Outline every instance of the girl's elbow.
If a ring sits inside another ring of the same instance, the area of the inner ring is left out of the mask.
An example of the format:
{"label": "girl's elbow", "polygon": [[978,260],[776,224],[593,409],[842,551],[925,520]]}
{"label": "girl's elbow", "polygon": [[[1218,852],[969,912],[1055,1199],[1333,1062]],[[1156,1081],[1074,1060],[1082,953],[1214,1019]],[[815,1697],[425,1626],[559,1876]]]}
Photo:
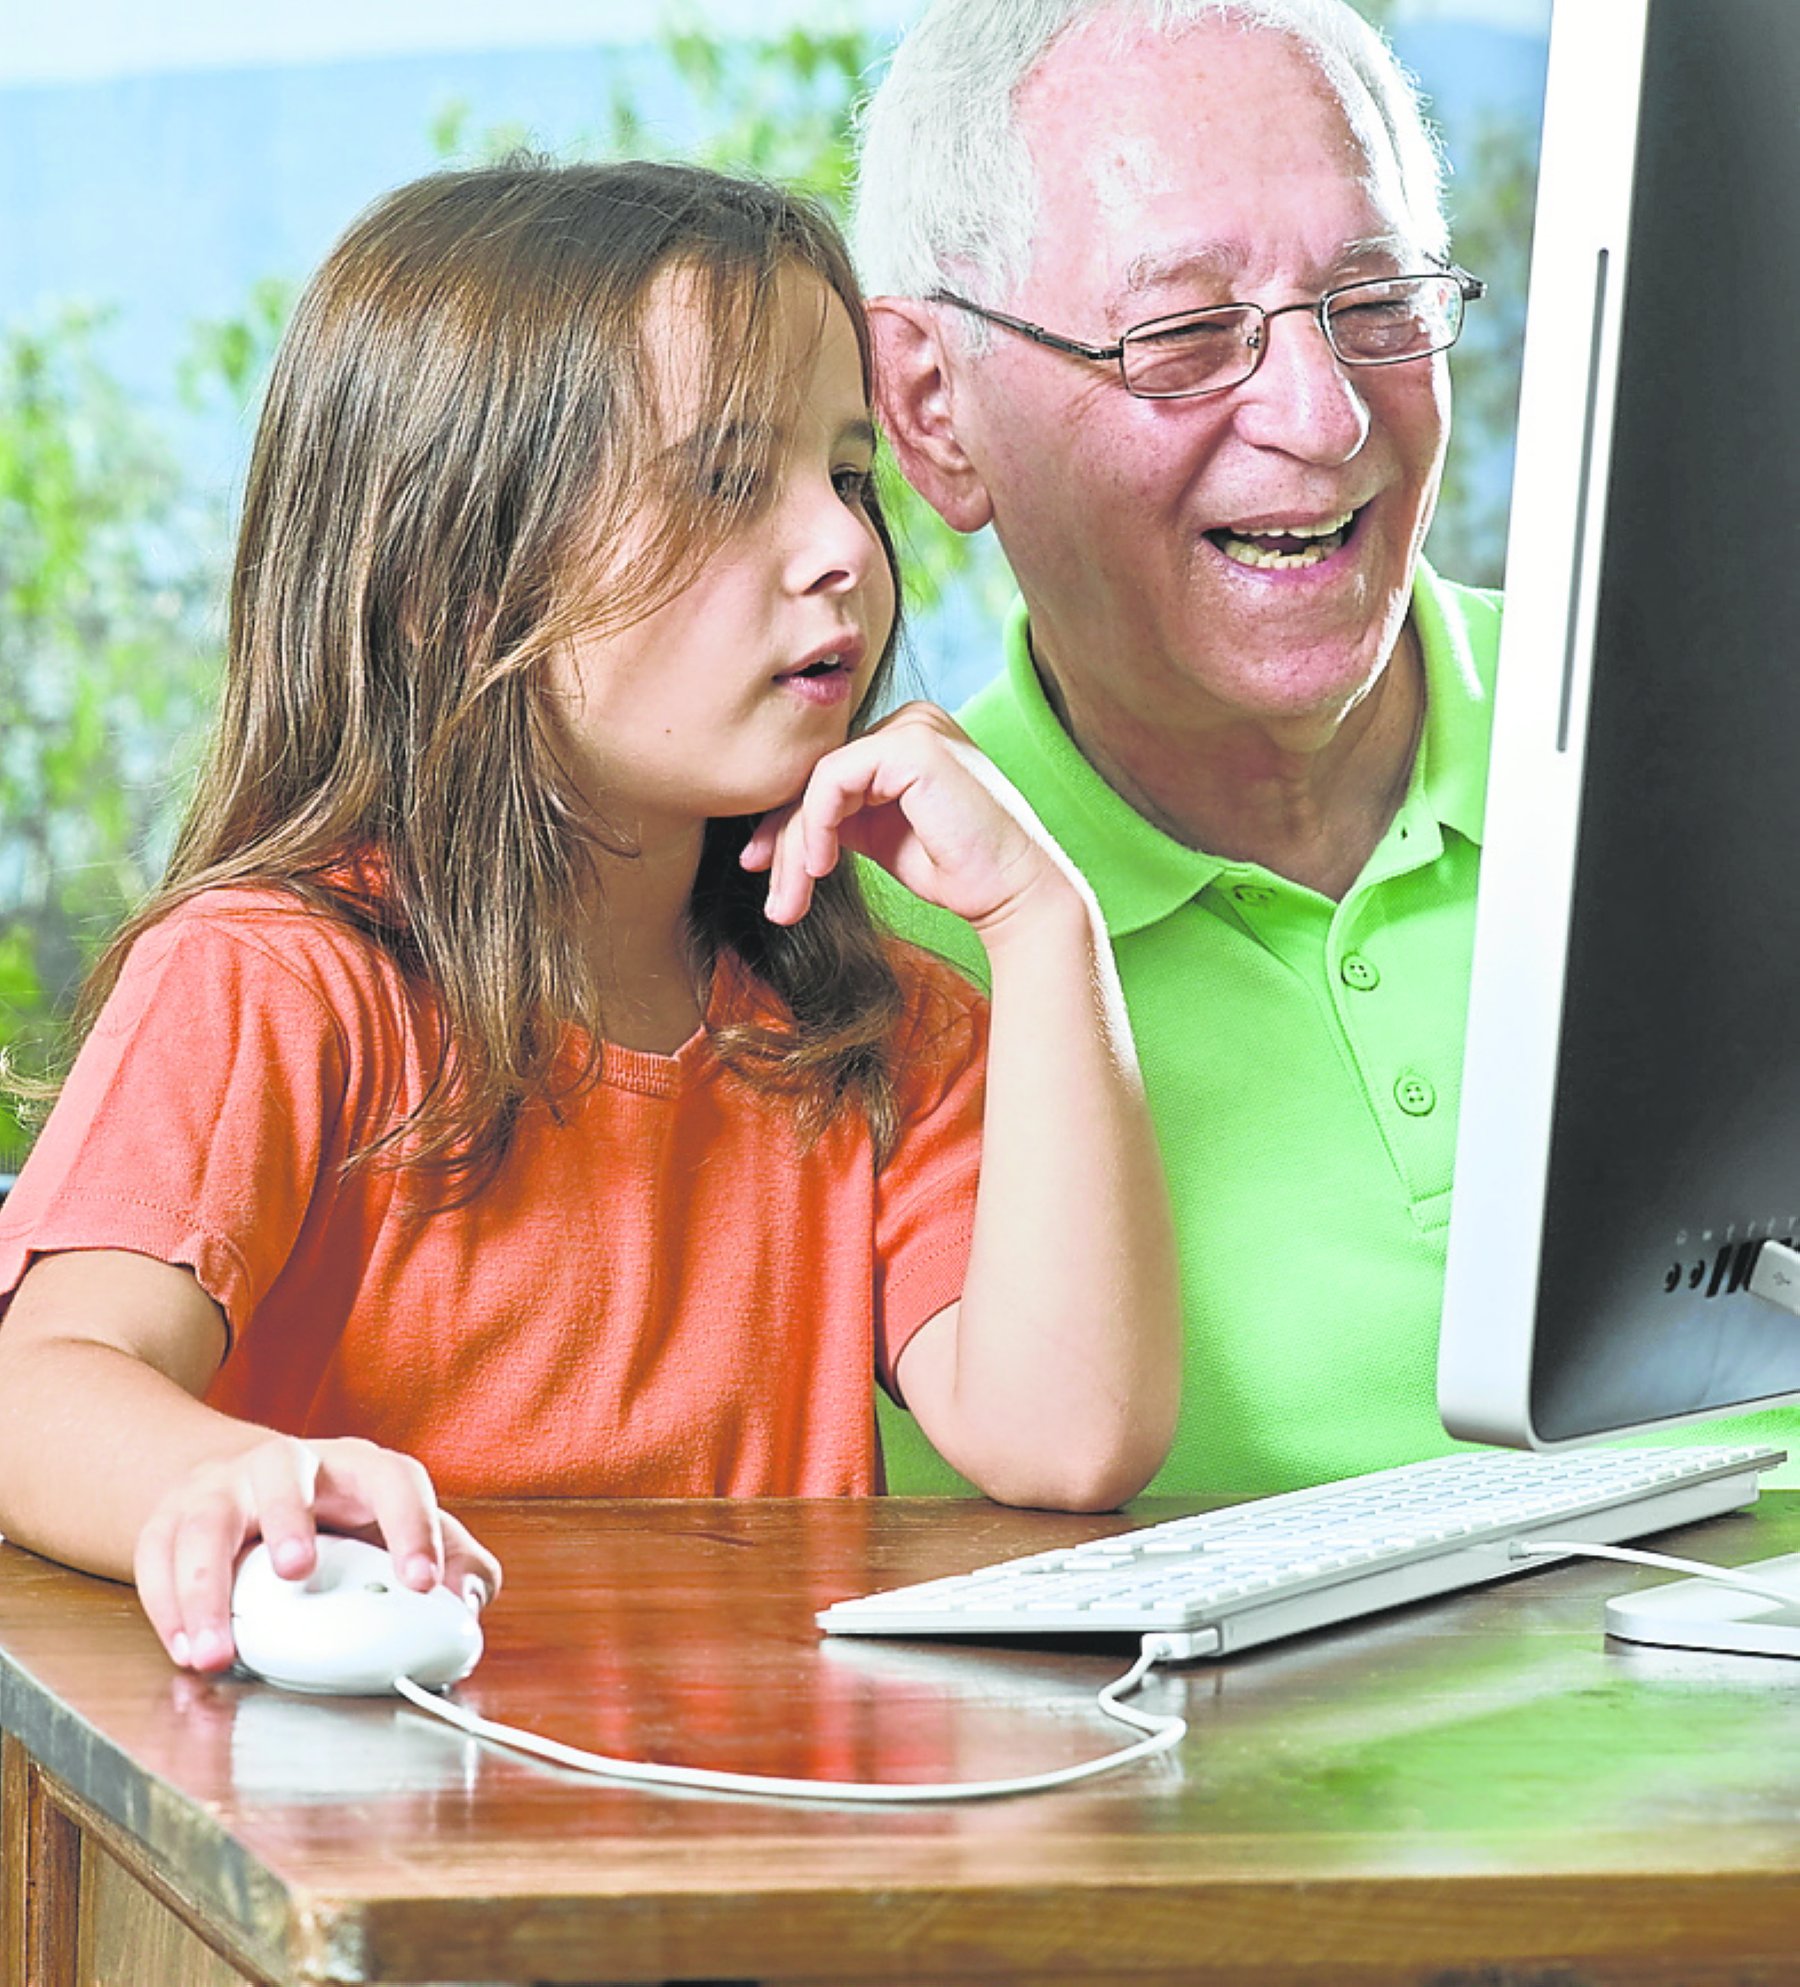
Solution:
{"label": "girl's elbow", "polygon": [[1167,1454],[1169,1435],[1147,1435],[1141,1427],[1123,1430],[1112,1442],[1091,1445],[1064,1444],[1052,1456],[1039,1453],[1021,1466],[992,1472],[993,1480],[979,1486],[997,1502],[1028,1508],[1095,1514],[1115,1511],[1146,1488]]}
{"label": "girl's elbow", "polygon": [[1115,1511],[1145,1490],[1163,1459],[1163,1447],[1150,1454],[1138,1451],[1098,1460],[1087,1472],[1072,1473],[1065,1487],[1065,1497],[1059,1507],[1074,1512],[1098,1513]]}

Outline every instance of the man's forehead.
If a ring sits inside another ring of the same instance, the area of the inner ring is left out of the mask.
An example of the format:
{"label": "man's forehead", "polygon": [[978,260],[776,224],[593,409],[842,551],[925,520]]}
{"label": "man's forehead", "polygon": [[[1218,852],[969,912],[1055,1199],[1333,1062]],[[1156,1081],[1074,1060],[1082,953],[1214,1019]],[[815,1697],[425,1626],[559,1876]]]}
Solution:
{"label": "man's forehead", "polygon": [[1218,16],[1164,25],[1133,10],[1116,7],[1082,17],[1051,41],[1016,88],[1015,106],[1022,120],[1117,125],[1121,114],[1137,129],[1184,129],[1192,140],[1204,140],[1207,125],[1234,121],[1304,94],[1340,95],[1317,52],[1273,25]]}
{"label": "man's forehead", "polygon": [[1380,115],[1352,79],[1327,75],[1314,54],[1278,31],[1218,19],[1169,32],[1104,14],[1087,20],[1052,45],[1017,97],[1020,133],[1032,157],[1037,193],[1034,264],[1047,256],[1067,279],[1079,265],[1084,289],[1097,282],[1122,299],[1188,284],[1215,286],[1256,279],[1277,258],[1295,280],[1330,277],[1383,255],[1411,261],[1416,251],[1397,160]]}

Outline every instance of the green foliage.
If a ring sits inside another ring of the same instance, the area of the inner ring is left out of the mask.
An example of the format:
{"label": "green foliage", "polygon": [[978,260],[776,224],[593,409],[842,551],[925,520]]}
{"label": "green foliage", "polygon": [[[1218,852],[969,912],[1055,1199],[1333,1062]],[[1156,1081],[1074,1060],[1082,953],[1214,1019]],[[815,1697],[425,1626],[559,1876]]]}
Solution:
{"label": "green foliage", "polygon": [[1503,576],[1508,479],[1502,474],[1516,429],[1536,176],[1535,132],[1527,125],[1489,119],[1477,127],[1472,142],[1462,144],[1450,201],[1456,255],[1461,263],[1488,283],[1488,295],[1470,307],[1467,329],[1451,356],[1456,413],[1444,495],[1428,546],[1433,560],[1448,575],[1476,584],[1498,586]]}
{"label": "green foliage", "polygon": [[[28,1062],[40,1061],[33,1022],[44,1012],[43,990],[36,973],[31,933],[20,925],[0,933],[0,1068],[15,1058]],[[12,1171],[28,1146],[30,1133],[21,1113],[9,1097],[0,1092],[0,1171]]]}
{"label": "green foliage", "polygon": [[[48,1053],[53,1008],[76,981],[92,946],[143,891],[155,866],[157,835],[176,792],[169,775],[205,706],[212,668],[204,555],[192,538],[193,517],[169,453],[100,360],[100,319],[70,310],[40,329],[16,328],[0,336],[0,825],[0,1044],[27,1063]],[[17,1135],[11,1120],[0,1120],[0,1169]]]}
{"label": "green foliage", "polygon": [[189,407],[201,408],[222,391],[234,409],[247,408],[259,393],[296,298],[296,285],[284,278],[264,277],[254,283],[240,312],[225,319],[197,321],[192,329],[190,348],[178,365],[178,386]]}
{"label": "green foliage", "polygon": [[842,211],[850,186],[853,163],[850,113],[867,74],[883,51],[863,30],[818,31],[797,26],[784,33],[728,48],[695,26],[679,26],[664,34],[664,47],[699,112],[704,136],[688,155],[719,169],[750,173],[803,187]]}

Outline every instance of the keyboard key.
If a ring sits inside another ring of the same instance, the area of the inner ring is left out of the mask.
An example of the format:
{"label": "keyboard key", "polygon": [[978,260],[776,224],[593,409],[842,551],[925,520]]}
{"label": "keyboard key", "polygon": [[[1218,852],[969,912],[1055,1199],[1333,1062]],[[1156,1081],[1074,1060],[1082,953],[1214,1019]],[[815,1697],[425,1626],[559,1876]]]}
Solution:
{"label": "keyboard key", "polygon": [[[1216,1628],[1219,1651],[1300,1629],[1322,1627],[1418,1597],[1422,1564],[1434,1590],[1474,1585],[1526,1569],[1502,1552],[1472,1552],[1471,1543],[1544,1535],[1578,1517],[1594,1541],[1615,1543],[1755,1501],[1757,1473],[1783,1459],[1781,1450],[1740,1444],[1691,1449],[1605,1450],[1550,1456],[1471,1450],[1330,1485],[1243,1504],[838,1604],[818,1617],[827,1630],[850,1633],[968,1633],[973,1620],[987,1633]],[[1266,1612],[1278,1604],[1282,1612],[1272,1626]]]}

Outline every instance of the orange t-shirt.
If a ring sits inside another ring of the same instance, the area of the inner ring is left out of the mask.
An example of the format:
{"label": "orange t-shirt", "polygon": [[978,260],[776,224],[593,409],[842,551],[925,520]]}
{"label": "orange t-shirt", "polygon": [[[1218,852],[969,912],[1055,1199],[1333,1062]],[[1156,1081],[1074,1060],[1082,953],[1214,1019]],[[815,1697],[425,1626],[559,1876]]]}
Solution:
{"label": "orange t-shirt", "polygon": [[226,890],[195,898],[139,939],[0,1218],[0,1307],[36,1254],[80,1248],[128,1249],[189,1268],[226,1315],[232,1345],[205,1398],[224,1412],[299,1435],[360,1435],[420,1458],[445,1495],[865,1495],[881,1487],[873,1392],[915,1329],[960,1296],[972,1228],[986,1036],[986,1004],[952,969],[911,948],[895,949],[907,1009],[893,1055],[902,1127],[892,1158],[878,1169],[861,1115],[848,1109],[804,1152],[784,1101],[724,1069],[702,1032],[670,1058],[606,1045],[599,1080],[561,1110],[528,1109],[504,1167],[467,1207],[422,1214],[402,1172],[340,1164],[419,1099],[429,1066],[422,1017],[392,964],[367,940],[274,891]]}

